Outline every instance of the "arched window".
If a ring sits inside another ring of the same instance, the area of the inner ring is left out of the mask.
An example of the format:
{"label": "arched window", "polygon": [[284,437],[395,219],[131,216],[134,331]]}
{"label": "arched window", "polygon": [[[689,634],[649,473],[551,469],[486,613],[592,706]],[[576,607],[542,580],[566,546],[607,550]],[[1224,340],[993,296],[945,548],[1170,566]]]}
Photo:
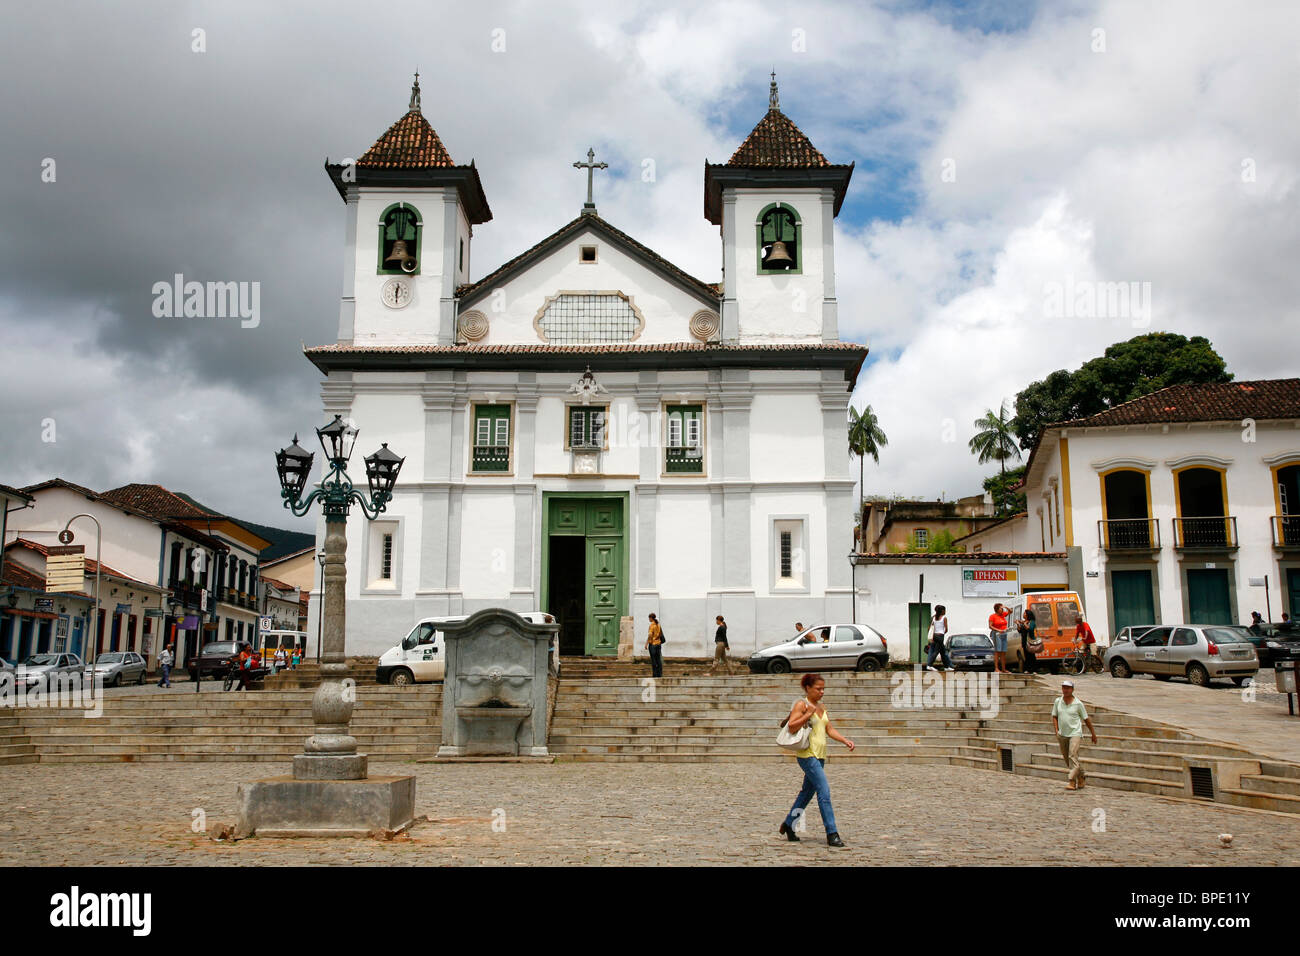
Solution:
{"label": "arched window", "polygon": [[406,203],[398,202],[386,208],[379,219],[378,272],[382,274],[418,274],[420,270],[420,247],[422,228],[422,219],[416,208]]}
{"label": "arched window", "polygon": [[757,219],[758,272],[763,273],[800,273],[802,261],[801,234],[801,223],[795,210],[787,204],[775,203],[764,208]]}

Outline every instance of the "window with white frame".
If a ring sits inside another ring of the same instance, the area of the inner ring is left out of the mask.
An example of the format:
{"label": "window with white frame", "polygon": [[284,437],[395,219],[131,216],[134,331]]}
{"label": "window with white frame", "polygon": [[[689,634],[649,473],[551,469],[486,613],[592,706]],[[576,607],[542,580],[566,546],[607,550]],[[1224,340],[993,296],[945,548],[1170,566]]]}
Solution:
{"label": "window with white frame", "polygon": [[928,547],[929,541],[929,531],[925,528],[918,528],[914,530],[915,543],[918,549],[924,549]]}
{"label": "window with white frame", "polygon": [[772,539],[773,543],[772,566],[773,588],[777,590],[786,589],[806,590],[808,585],[805,532],[805,520],[800,518],[774,520]]}
{"label": "window with white frame", "polygon": [[394,521],[377,521],[370,523],[367,544],[367,561],[366,588],[371,589],[389,590],[399,588],[400,562],[398,523]]}

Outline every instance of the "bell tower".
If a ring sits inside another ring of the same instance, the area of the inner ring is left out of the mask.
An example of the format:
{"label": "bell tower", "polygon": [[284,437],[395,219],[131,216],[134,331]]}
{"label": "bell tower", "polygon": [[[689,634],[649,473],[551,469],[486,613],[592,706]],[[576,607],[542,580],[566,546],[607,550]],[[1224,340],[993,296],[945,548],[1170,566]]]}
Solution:
{"label": "bell tower", "polygon": [[722,342],[738,343],[838,341],[833,222],[841,208],[854,165],[833,165],[781,110],[775,72],[770,82],[768,111],[726,164],[705,165],[705,217],[720,228],[723,250]]}
{"label": "bell tower", "polygon": [[472,228],[493,218],[474,163],[464,166],[455,164],[437,134],[422,113],[419,77],[416,73],[407,110],[358,160],[326,164],[326,170],[347,207],[345,265],[338,342],[352,344],[452,344],[455,340],[455,289],[469,281]]}

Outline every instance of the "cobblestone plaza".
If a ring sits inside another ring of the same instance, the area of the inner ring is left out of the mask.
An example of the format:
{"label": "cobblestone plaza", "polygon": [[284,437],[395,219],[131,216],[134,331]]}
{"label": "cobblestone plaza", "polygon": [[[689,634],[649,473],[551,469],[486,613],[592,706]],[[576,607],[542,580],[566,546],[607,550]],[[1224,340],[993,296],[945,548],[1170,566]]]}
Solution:
{"label": "cobblestone plaza", "polygon": [[[0,768],[0,801],[8,809],[0,825],[0,865],[565,865],[970,865],[1279,866],[1300,863],[1300,835],[1291,816],[1098,788],[1069,793],[1056,781],[967,768],[917,765],[873,766],[868,759],[838,758],[828,763],[835,809],[848,850],[828,849],[817,812],[811,805],[803,843],[787,844],[776,829],[798,790],[800,775],[791,763],[377,764],[371,773],[414,773],[417,777],[417,814],[432,818],[390,843],[373,840],[250,840],[226,844],[210,837],[235,818],[237,784],[279,772],[266,764],[30,765]],[[1222,832],[1235,836],[1230,850],[1218,846]]]}

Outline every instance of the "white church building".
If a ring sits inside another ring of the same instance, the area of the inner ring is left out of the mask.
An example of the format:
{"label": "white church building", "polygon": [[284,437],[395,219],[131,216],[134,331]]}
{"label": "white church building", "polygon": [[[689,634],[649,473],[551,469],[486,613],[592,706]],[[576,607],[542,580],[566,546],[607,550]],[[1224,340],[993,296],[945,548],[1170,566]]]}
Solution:
{"label": "white church building", "polygon": [[346,208],[344,285],[337,342],[305,350],[323,376],[323,413],[351,419],[362,432],[359,448],[384,441],[406,459],[389,509],[372,523],[355,510],[348,524],[347,645],[350,654],[377,654],[394,644],[423,616],[467,613],[488,606],[551,611],[561,623],[562,654],[614,655],[622,617],[634,617],[637,648],[644,643],[648,612],[660,616],[670,657],[711,653],[715,614],[725,615],[735,655],[787,637],[795,624],[851,617],[854,495],[847,446],[847,408],[867,347],[839,340],[834,265],[834,226],[854,167],[831,164],[781,111],[774,79],[768,111],[727,163],[704,165],[704,211],[721,234],[723,277],[717,284],[694,278],[598,215],[592,196],[593,155],[587,157],[588,199],[579,216],[479,279],[471,274],[473,231],[493,218],[476,167],[456,164],[422,113],[417,76],[408,111],[354,164],[326,164]]}

